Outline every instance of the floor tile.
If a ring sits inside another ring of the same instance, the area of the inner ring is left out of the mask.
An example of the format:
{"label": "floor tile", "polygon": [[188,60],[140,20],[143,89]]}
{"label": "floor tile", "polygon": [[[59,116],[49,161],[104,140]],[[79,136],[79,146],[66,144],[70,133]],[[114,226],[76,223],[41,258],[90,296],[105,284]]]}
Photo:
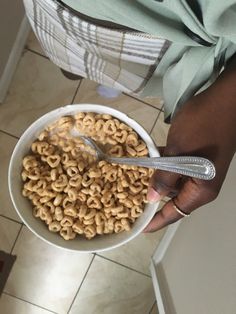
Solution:
{"label": "floor tile", "polygon": [[72,301],[81,282],[92,259],[92,254],[80,254],[76,252],[71,252],[54,247],[46,243],[34,235],[24,226],[12,253],[18,256],[6,285],[5,291],[13,295],[58,313],[66,313],[69,308]]}
{"label": "floor tile", "polygon": [[5,294],[3,294],[0,299],[0,305],[1,313],[4,314],[48,314],[53,313],[48,311],[28,303],[10,296]]}
{"label": "floor tile", "polygon": [[141,314],[148,313],[155,299],[153,287],[151,279],[145,276],[121,266],[96,256],[84,282],[77,296],[70,312],[70,314],[112,314],[119,314],[123,313],[130,314]]}
{"label": "floor tile", "polygon": [[[158,245],[165,231],[165,228],[154,233],[142,233],[134,239],[124,245],[120,247],[107,252],[102,253],[98,254],[120,263],[127,266],[144,273],[150,275],[149,267],[150,263],[150,259]],[[160,208],[164,205],[162,201],[159,207]]]}
{"label": "floor tile", "polygon": [[36,52],[45,56],[45,53],[42,48],[37,38],[32,30],[31,30],[28,37],[25,48],[27,49],[27,48],[32,50]]}
{"label": "floor tile", "polygon": [[152,131],[151,135],[153,139],[157,146],[165,146],[166,144],[166,142],[168,131],[171,125],[164,123],[164,116],[163,112],[161,112],[155,125]]}
{"label": "floor tile", "polygon": [[73,103],[92,103],[104,105],[112,107],[125,113],[129,116],[134,119],[138,122],[149,132],[151,129],[160,110],[158,110],[147,105],[135,99],[130,97],[123,94],[116,98],[109,99],[102,97],[97,93],[96,89],[98,85],[94,82],[89,80],[83,80]]}
{"label": "floor tile", "polygon": [[[34,51],[43,55],[46,55],[41,46],[33,31],[31,31],[28,38],[26,45],[26,48],[30,49]],[[139,100],[143,101],[159,109],[161,109],[163,105],[163,100],[162,102],[161,98],[153,97],[144,97],[146,98],[133,97]]]}
{"label": "floor tile", "polygon": [[0,250],[1,250],[9,254],[15,241],[21,226],[20,224],[12,221],[8,219],[4,218],[0,216]]}
{"label": "floor tile", "polygon": [[48,60],[31,52],[26,51],[22,57],[18,66],[9,91],[5,101],[0,107],[0,128],[14,135],[20,136],[25,129],[36,119],[43,115],[45,113],[56,108],[70,103],[72,100],[78,85],[78,81],[71,81],[65,78],[58,67]]}
{"label": "floor tile", "polygon": [[155,303],[151,310],[149,314],[158,314],[159,312],[158,311],[157,304],[155,301]]}
{"label": "floor tile", "polygon": [[144,102],[160,110],[162,109],[163,105],[163,100],[161,98],[153,97],[146,97],[144,98],[132,96],[132,97],[136,98],[136,99]]}
{"label": "floor tile", "polygon": [[8,167],[11,155],[12,152],[18,140],[14,138],[1,132],[0,133],[0,214],[1,214],[10,218],[20,221],[20,219],[15,210],[11,201],[8,189]]}

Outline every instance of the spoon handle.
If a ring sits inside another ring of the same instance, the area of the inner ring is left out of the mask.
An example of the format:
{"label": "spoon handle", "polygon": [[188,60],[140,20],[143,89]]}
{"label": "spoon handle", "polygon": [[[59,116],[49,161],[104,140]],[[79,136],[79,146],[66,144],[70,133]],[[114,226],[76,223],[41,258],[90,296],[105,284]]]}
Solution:
{"label": "spoon handle", "polygon": [[216,173],[215,168],[213,163],[207,159],[201,157],[187,156],[179,156],[175,157],[156,157],[148,158],[150,157],[142,158],[123,158],[109,157],[105,159],[111,163],[131,165],[157,169],[158,169],[177,173],[183,175],[192,177],[204,180],[210,180],[214,178]]}

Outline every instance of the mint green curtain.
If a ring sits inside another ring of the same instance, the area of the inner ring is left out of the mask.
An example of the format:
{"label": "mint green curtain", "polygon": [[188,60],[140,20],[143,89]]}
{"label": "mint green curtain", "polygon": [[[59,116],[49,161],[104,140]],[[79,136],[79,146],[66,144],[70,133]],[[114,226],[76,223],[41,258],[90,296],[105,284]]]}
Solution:
{"label": "mint green curtain", "polygon": [[[198,0],[202,12],[203,20],[203,25],[197,18],[185,0],[165,0],[162,2],[151,0],[63,0],[64,3],[78,11],[93,18],[110,21],[170,40],[172,43],[143,92],[143,96],[162,96],[164,100],[166,117],[174,113],[176,108],[180,106],[190,97],[201,89],[205,88],[211,84],[217,76],[217,66],[220,59],[224,57],[225,63],[236,51],[236,0],[230,0],[219,1],[215,0]],[[185,24],[192,32],[213,45],[210,47],[203,46],[193,40],[184,33],[183,28]]]}

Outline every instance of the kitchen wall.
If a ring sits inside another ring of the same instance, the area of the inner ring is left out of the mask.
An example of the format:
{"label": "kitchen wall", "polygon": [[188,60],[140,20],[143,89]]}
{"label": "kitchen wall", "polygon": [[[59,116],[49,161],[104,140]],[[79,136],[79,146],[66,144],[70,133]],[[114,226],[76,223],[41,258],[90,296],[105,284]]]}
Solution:
{"label": "kitchen wall", "polygon": [[166,301],[166,307],[172,310],[166,310],[166,314],[172,313],[181,314],[205,314],[236,313],[236,227],[236,213],[235,194],[236,172],[236,156],[235,156],[228,171],[226,179],[219,195],[217,199],[192,213],[190,217],[183,220],[173,238],[161,262],[161,269],[162,281],[161,286]]}
{"label": "kitchen wall", "polygon": [[22,0],[1,0],[0,3],[0,77],[2,76],[5,66],[8,60],[9,56],[17,35],[19,28],[24,16],[24,8]]}
{"label": "kitchen wall", "polygon": [[5,96],[11,81],[12,76],[14,75],[15,69],[22,53],[25,43],[27,37],[30,29],[29,24],[26,18],[23,4],[23,0],[0,0],[0,103],[3,102]]}

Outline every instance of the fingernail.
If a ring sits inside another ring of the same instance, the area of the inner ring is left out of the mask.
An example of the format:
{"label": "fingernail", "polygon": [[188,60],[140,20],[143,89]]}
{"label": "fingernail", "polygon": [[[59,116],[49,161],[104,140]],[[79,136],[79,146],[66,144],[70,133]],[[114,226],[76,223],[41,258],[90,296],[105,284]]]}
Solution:
{"label": "fingernail", "polygon": [[162,197],[160,194],[151,187],[148,189],[147,196],[147,201],[150,203],[154,203],[160,201],[160,200]]}

